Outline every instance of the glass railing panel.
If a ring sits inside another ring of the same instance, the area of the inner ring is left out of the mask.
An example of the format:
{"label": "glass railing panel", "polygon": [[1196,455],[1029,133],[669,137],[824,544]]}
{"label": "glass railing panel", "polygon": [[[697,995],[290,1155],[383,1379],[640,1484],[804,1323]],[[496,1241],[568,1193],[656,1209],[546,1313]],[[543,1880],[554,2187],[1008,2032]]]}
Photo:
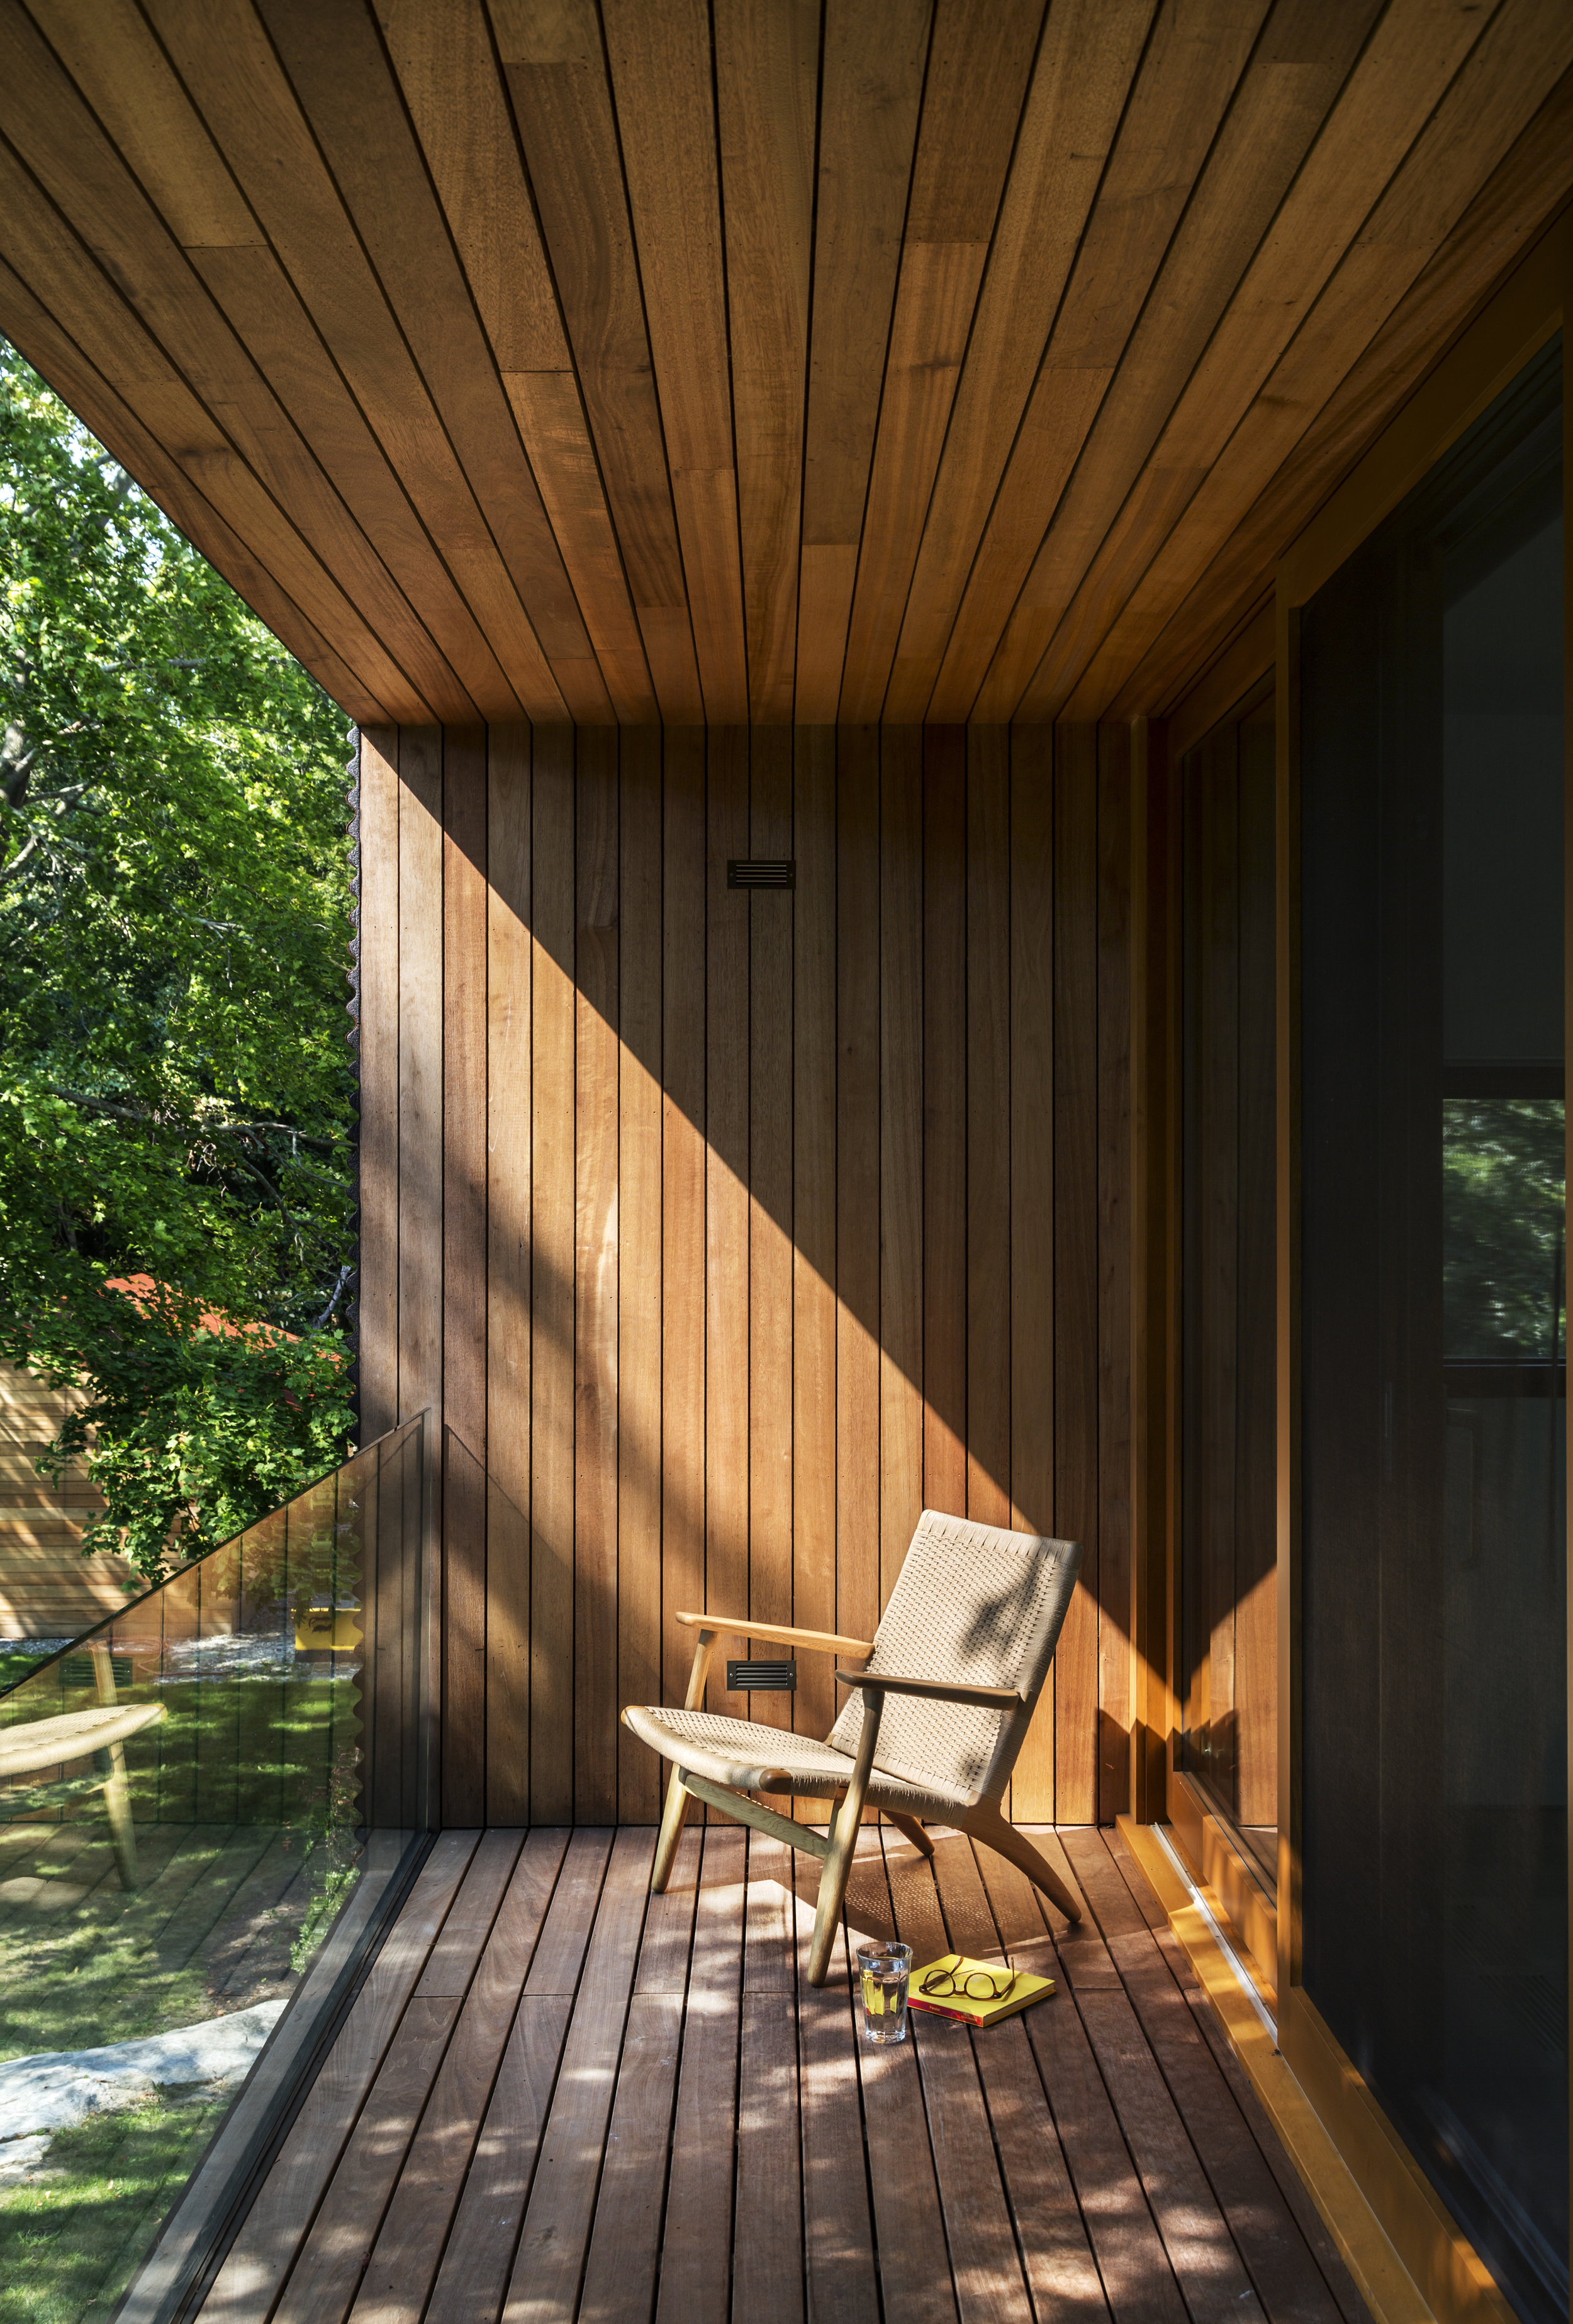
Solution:
{"label": "glass railing panel", "polygon": [[190,1563],[0,1693],[0,2271],[61,2324],[109,2314],[151,2249],[269,2039],[293,2004],[330,1929],[361,1880],[371,1831],[413,1831],[420,1819],[419,1607],[424,1492],[422,1425],[417,1421],[373,1445],[235,1538]]}

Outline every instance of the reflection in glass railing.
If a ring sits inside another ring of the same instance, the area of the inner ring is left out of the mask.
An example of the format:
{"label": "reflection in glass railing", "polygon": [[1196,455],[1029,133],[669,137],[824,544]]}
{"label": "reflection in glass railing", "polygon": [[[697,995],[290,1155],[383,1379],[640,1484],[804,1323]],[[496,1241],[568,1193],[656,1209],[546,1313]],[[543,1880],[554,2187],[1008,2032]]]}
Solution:
{"label": "reflection in glass railing", "polygon": [[176,1573],[0,1694],[0,2308],[25,2282],[26,2313],[66,2324],[108,2314],[148,2251],[361,1874],[368,1824],[411,1826],[420,1819],[409,1796],[422,1478],[421,1423],[386,1436],[277,1511]]}

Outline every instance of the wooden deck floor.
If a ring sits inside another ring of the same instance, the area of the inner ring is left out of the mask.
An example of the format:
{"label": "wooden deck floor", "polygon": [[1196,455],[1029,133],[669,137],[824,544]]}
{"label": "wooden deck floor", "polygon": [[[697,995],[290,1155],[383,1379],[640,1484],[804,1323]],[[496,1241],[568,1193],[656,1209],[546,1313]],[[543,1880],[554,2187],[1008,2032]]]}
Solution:
{"label": "wooden deck floor", "polygon": [[932,1869],[893,1831],[866,1833],[847,1903],[854,1930],[902,1933],[922,1960],[952,1945],[1058,1975],[1056,1997],[985,2034],[928,2018],[904,2049],[874,2052],[856,2036],[844,1949],[822,1992],[807,1985],[807,1938],[817,1863],[732,1825],[687,1834],[669,1895],[647,1900],[651,1830],[441,1834],[207,2299],[203,2318],[298,2324],[485,2324],[658,2319],[661,2324],[797,2324],[797,2319],[1118,2319],[1118,2324],[1210,2324],[1263,2314],[1276,2324],[1365,2324],[1360,2299],[1250,2091],[1139,1870],[1115,1834],[1078,1829],[1051,1839],[1092,1909],[1082,1929],[1054,1941],[1029,1885],[993,1856],[949,1835]]}

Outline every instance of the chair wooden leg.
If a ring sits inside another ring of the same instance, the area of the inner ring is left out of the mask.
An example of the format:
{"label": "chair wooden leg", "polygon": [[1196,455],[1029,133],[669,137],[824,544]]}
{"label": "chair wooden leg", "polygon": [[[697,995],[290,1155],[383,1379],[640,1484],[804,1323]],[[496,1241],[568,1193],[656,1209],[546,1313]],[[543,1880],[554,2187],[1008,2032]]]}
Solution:
{"label": "chair wooden leg", "polygon": [[651,1893],[660,1895],[665,1893],[690,1803],[690,1796],[682,1784],[680,1769],[674,1765],[671,1768],[652,1874]]}
{"label": "chair wooden leg", "polygon": [[887,1808],[882,1811],[911,1843],[915,1846],[925,1858],[932,1859],[936,1854],[935,1845],[918,1819],[904,1812]]}
{"label": "chair wooden leg", "polygon": [[137,1867],[134,1831],[123,1745],[116,1744],[106,1754],[97,1755],[100,1767],[107,1761],[103,1794],[110,1830],[111,1840],[122,1888],[130,1893],[137,1888]]}
{"label": "chair wooden leg", "polygon": [[1073,1894],[1034,1847],[1006,1820],[993,1803],[982,1803],[968,1812],[961,1825],[969,1836],[985,1843],[1014,1865],[1051,1901],[1072,1926],[1081,1923],[1082,1908]]}
{"label": "chair wooden leg", "polygon": [[828,1974],[837,1926],[839,1922],[866,1794],[883,1705],[883,1696],[870,1689],[865,1691],[863,1724],[853,1775],[832,1826],[830,1849],[822,1872],[810,1956],[809,1977],[811,1985],[822,1987]]}
{"label": "chair wooden leg", "polygon": [[[691,1798],[681,1783],[681,1770],[672,1765],[652,1873],[651,1894],[665,1893]],[[708,1673],[717,1632],[706,1628],[699,1629],[684,1706],[692,1711],[702,1704]]]}

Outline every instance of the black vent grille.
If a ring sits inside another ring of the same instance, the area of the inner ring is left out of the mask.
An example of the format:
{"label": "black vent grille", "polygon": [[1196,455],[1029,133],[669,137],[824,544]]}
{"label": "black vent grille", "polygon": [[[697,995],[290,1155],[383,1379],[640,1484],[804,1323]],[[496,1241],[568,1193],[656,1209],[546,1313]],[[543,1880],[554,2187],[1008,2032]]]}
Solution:
{"label": "black vent grille", "polygon": [[[91,1655],[64,1656],[60,1665],[63,1685],[70,1687],[87,1686],[95,1683],[97,1674]],[[110,1658],[111,1675],[116,1687],[128,1686],[134,1683],[132,1657],[112,1655]]]}
{"label": "black vent grille", "polygon": [[795,887],[795,862],[791,859],[731,859],[727,864],[727,883],[730,890],[789,890]]}
{"label": "black vent grille", "polygon": [[729,1691],[796,1691],[796,1667],[794,1659],[776,1660],[751,1659],[747,1660],[728,1660],[726,1683]]}

